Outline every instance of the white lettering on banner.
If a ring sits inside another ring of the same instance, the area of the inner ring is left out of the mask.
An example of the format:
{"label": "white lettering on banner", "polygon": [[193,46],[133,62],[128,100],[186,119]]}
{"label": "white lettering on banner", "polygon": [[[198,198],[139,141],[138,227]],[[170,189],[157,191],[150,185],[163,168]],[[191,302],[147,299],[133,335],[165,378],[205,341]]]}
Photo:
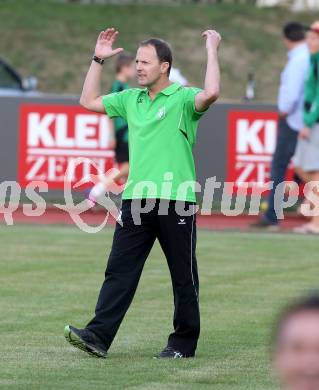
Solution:
{"label": "white lettering on banner", "polygon": [[63,164],[65,161],[65,159],[61,157],[49,157],[48,160],[47,179],[49,181],[56,181],[60,175],[61,178],[61,175],[64,176],[63,174],[64,170]]}
{"label": "white lettering on banner", "polygon": [[69,129],[68,119],[66,114],[46,114],[41,118],[39,113],[30,113],[28,117],[27,132],[27,145],[30,147],[34,147],[43,145],[44,147],[81,148],[93,149],[102,148],[107,148],[110,140],[110,135],[108,128],[107,117],[93,114],[79,114],[75,116],[74,138],[68,135],[68,127]]}
{"label": "white lettering on banner", "polygon": [[[26,178],[28,181],[39,180],[48,182],[53,181],[63,182],[66,171],[68,175],[67,179],[71,182],[78,179],[75,173],[75,162],[76,158],[59,157],[51,156],[34,156],[30,155],[27,159],[29,169],[26,174]],[[102,172],[106,172],[107,170],[105,159],[101,158],[98,159],[92,158],[86,162],[82,162],[80,176],[82,178],[90,175],[93,164]]]}
{"label": "white lettering on banner", "polygon": [[75,146],[75,143],[73,138],[67,136],[68,129],[68,125],[67,116],[64,114],[60,114],[56,115],[56,126],[55,130],[56,144],[57,147],[71,148]]}
{"label": "white lettering on banner", "polygon": [[[241,186],[248,182],[248,186],[252,187],[255,186],[259,187],[263,187],[269,178],[269,164],[262,163],[258,162],[246,163],[238,162],[236,165],[236,169],[240,172],[236,181],[236,185]],[[253,174],[256,169],[256,174],[254,182],[249,182],[249,177]]]}
{"label": "white lettering on banner", "polygon": [[[105,172],[113,167],[114,150],[110,148],[113,138],[110,129],[110,119],[104,114],[90,113],[78,106],[44,105],[36,105],[22,104],[21,109],[21,130],[19,172],[20,184],[25,187],[30,181],[37,180],[46,181],[50,188],[63,188],[64,174],[70,182],[75,183],[86,177],[96,173],[96,166],[101,172]],[[84,162],[76,167],[74,161],[80,157],[87,157],[86,162],[91,160],[92,164]]]}
{"label": "white lettering on banner", "polygon": [[110,136],[111,134],[108,127],[108,118],[105,116],[100,116],[99,131],[100,148],[107,148],[110,142]]}
{"label": "white lettering on banner", "polygon": [[236,184],[240,186],[244,183],[247,182],[249,177],[252,173],[254,169],[255,168],[254,163],[248,163],[246,164],[239,162],[236,165],[236,170],[240,171],[240,172],[236,181]]}
{"label": "white lettering on banner", "polygon": [[[236,142],[237,140],[236,148],[238,153],[248,153],[250,149],[253,153],[260,154],[264,153],[268,154],[274,152],[276,137],[275,137],[277,126],[276,121],[272,120],[256,120],[250,124],[248,120],[244,119],[240,119],[237,121],[236,132]],[[265,136],[263,143],[260,137],[260,134],[263,129]]]}
{"label": "white lettering on banner", "polygon": [[270,179],[269,170],[269,165],[267,165],[264,163],[258,163],[257,166],[257,186],[263,187],[262,186]]}
{"label": "white lettering on banner", "polygon": [[264,148],[265,153],[272,155],[274,153],[276,145],[277,124],[277,121],[273,120],[266,120],[264,125],[265,129],[265,150]]}
{"label": "white lettering on banner", "polygon": [[77,136],[78,134],[76,146],[79,148],[97,148],[98,146],[96,139],[90,139],[90,137],[94,136],[96,132],[96,126],[98,122],[98,117],[95,115],[76,115],[76,122],[75,126],[77,130]]}
{"label": "white lettering on banner", "polygon": [[46,114],[42,119],[39,113],[29,113],[28,117],[27,126],[27,146],[37,146],[41,144],[41,143],[45,146],[50,147],[54,147],[55,145],[54,139],[51,134],[49,128],[54,121],[56,116],[55,114]]}
{"label": "white lettering on banner", "polygon": [[237,188],[262,188],[266,189],[266,185],[270,178],[271,161],[276,145],[278,116],[276,112],[234,111],[229,112],[229,134],[227,174],[227,181],[231,182],[235,182]]}
{"label": "white lettering on banner", "polygon": [[26,175],[26,179],[29,181],[34,180],[40,180],[44,181],[45,180],[45,176],[43,173],[42,175],[38,174],[45,162],[45,157],[41,156],[40,157],[32,156],[32,155],[27,157],[27,163],[30,164],[31,162],[30,168]]}
{"label": "white lettering on banner", "polygon": [[[239,186],[243,186],[246,182],[251,187],[263,187],[269,178],[269,164],[276,145],[276,138],[277,124],[275,120],[264,120],[258,119],[250,123],[249,120],[243,119],[238,119],[236,127],[236,144],[237,158],[236,169],[239,173],[237,177],[236,184]],[[253,174],[255,176],[254,181],[249,181]]]}

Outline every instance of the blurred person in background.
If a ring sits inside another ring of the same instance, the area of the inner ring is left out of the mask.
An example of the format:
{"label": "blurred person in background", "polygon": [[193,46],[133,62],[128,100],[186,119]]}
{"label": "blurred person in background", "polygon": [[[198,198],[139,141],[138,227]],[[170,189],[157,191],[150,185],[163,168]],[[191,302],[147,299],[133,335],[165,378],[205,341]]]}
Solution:
{"label": "blurred person in background", "polygon": [[[307,42],[311,55],[311,65],[305,87],[305,97],[303,117],[305,126],[300,133],[296,151],[293,160],[296,172],[301,179],[306,183],[313,182],[317,182],[317,185],[312,194],[305,194],[309,202],[309,209],[318,206],[319,194],[319,20],[311,25],[307,34]],[[304,224],[294,229],[295,233],[308,233],[319,234],[319,215],[312,217],[309,223]]]}
{"label": "blurred person in background", "polygon": [[274,183],[268,198],[268,202],[267,211],[263,214],[258,222],[253,224],[252,227],[273,230],[278,230],[278,220],[276,210],[282,206],[275,204],[275,195],[277,186],[284,181],[290,161],[295,152],[299,132],[303,127],[303,120],[302,116],[303,110],[304,86],[310,63],[310,57],[308,48],[305,39],[305,29],[302,24],[294,22],[290,22],[283,27],[284,44],[288,51],[288,60],[282,73],[281,78],[278,96],[278,107],[279,115],[278,132],[276,148],[272,160],[270,180]]}
{"label": "blurred person in background", "polygon": [[182,85],[183,86],[190,86],[190,85],[187,79],[186,79],[178,68],[172,67],[170,72],[169,79],[170,81],[174,83],[176,82]]}
{"label": "blurred person in background", "polygon": [[280,315],[274,330],[272,358],[274,371],[280,382],[282,390],[319,390],[319,295],[317,294],[303,298],[289,307]]}
{"label": "blurred person in background", "polygon": [[[94,206],[99,198],[107,191],[109,186],[116,182],[123,184],[127,179],[129,171],[129,159],[128,136],[128,125],[125,119],[121,117],[116,117],[113,121],[113,127],[115,142],[115,158],[117,165],[117,169],[113,171],[98,182],[94,186],[87,194],[87,200],[90,207]],[[110,92],[115,93],[120,92],[129,88],[129,82],[135,78],[135,56],[128,52],[124,51],[116,57],[115,66],[116,76]]]}

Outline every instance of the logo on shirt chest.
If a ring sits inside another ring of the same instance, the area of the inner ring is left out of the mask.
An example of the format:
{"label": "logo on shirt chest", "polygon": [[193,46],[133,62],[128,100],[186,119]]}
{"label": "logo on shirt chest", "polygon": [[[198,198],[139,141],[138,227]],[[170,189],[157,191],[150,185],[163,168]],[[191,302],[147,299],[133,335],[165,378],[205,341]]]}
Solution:
{"label": "logo on shirt chest", "polygon": [[158,120],[162,120],[166,115],[166,110],[164,105],[163,107],[159,108],[157,112],[156,117]]}

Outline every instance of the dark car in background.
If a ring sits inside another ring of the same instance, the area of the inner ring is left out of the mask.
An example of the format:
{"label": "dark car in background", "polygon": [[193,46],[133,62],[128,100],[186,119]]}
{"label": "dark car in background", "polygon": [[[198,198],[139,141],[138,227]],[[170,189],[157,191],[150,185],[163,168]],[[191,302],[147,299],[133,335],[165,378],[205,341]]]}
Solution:
{"label": "dark car in background", "polygon": [[35,77],[31,76],[24,78],[6,61],[2,58],[0,58],[0,96],[7,95],[5,96],[34,95],[39,95],[40,93],[36,91],[38,82]]}

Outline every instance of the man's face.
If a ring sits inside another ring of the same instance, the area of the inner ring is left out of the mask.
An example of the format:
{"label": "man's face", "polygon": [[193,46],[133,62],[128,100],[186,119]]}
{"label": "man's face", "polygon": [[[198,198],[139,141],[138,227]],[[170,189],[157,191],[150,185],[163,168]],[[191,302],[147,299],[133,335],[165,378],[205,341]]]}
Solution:
{"label": "man's face", "polygon": [[136,60],[136,66],[137,80],[139,85],[146,87],[150,86],[156,83],[162,75],[167,73],[168,63],[166,62],[160,62],[155,49],[152,45],[149,45],[140,47],[137,51]]}
{"label": "man's face", "polygon": [[304,311],[306,312],[297,313],[288,318],[282,327],[277,344],[274,360],[275,369],[282,384],[284,389],[289,390],[319,390],[319,312]]}
{"label": "man's face", "polygon": [[307,35],[306,39],[309,50],[311,53],[315,53],[319,51],[319,34],[315,33],[317,32],[309,31],[307,34]]}

